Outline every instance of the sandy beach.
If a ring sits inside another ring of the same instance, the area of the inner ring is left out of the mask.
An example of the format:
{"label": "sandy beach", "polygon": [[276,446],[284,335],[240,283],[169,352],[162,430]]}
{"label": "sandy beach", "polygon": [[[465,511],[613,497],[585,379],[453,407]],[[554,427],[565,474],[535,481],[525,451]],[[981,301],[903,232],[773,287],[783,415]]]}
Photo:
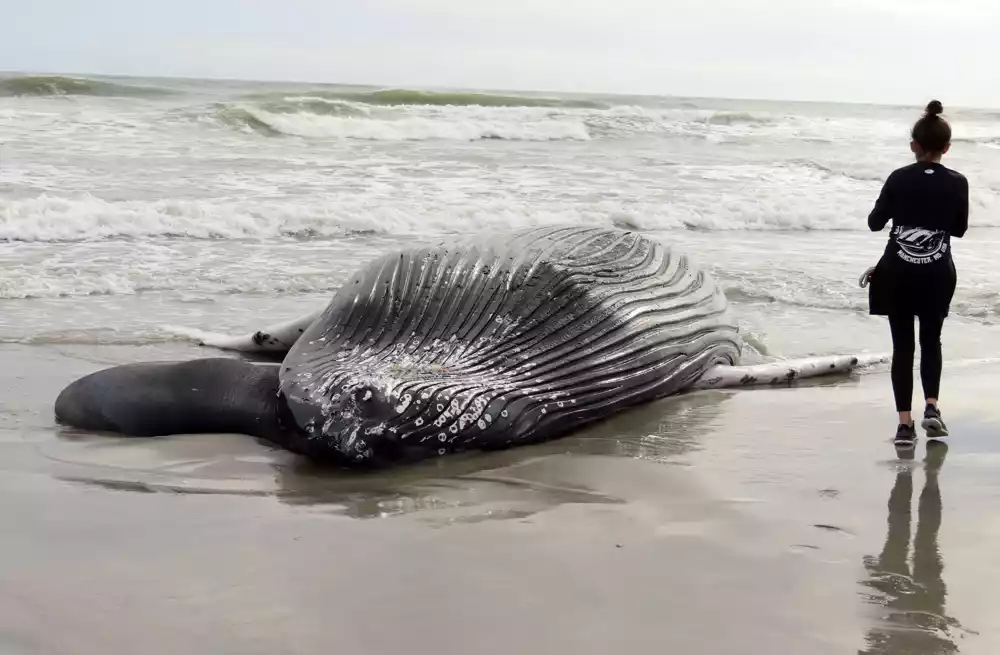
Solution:
{"label": "sandy beach", "polygon": [[987,364],[946,365],[942,406],[953,434],[947,446],[935,448],[922,439],[912,459],[898,457],[889,440],[893,425],[888,378],[883,369],[792,388],[690,394],[641,408],[572,438],[502,453],[456,457],[391,472],[362,475],[319,471],[246,436],[215,435],[139,440],[80,435],[56,427],[50,405],[62,386],[82,374],[116,362],[203,356],[204,350],[171,343],[160,347],[10,346],[0,347],[0,523],[0,651],[5,655],[232,653],[598,653],[994,653],[1000,645],[994,548],[1000,529],[992,511],[1000,491],[1000,412],[991,404],[998,379]]}

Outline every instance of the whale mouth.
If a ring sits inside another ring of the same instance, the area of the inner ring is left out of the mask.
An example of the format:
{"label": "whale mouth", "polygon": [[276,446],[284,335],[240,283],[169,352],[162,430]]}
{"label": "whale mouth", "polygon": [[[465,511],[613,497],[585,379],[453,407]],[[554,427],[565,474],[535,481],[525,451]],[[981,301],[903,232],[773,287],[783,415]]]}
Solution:
{"label": "whale mouth", "polygon": [[389,395],[378,384],[367,380],[342,385],[339,393],[327,396],[324,389],[309,386],[281,393],[283,410],[282,427],[288,431],[296,449],[313,459],[327,464],[372,467],[377,467],[407,459],[405,451],[397,434],[399,430],[392,419],[398,415]]}

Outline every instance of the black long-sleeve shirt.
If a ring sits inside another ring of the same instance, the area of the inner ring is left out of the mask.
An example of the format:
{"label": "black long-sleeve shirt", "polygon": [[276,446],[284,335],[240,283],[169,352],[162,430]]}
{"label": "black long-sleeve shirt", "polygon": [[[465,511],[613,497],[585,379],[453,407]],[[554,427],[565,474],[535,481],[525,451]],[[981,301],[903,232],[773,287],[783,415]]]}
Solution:
{"label": "black long-sleeve shirt", "polygon": [[903,261],[913,264],[926,264],[950,258],[950,237],[962,238],[968,229],[969,188],[967,179],[961,174],[938,163],[923,163],[919,162],[896,170],[888,177],[868,219],[869,228],[873,231],[881,231],[891,218],[893,226],[886,249],[886,254],[895,253]]}

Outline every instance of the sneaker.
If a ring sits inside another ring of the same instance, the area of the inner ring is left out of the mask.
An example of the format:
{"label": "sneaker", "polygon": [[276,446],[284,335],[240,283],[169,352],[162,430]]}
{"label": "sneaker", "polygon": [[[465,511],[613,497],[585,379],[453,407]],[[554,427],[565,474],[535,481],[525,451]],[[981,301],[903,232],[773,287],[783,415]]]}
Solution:
{"label": "sneaker", "polygon": [[921,426],[927,433],[929,438],[940,438],[948,435],[948,431],[940,412],[936,406],[928,404],[925,409],[924,416]]}
{"label": "sneaker", "polygon": [[894,444],[898,447],[912,447],[915,443],[916,439],[915,428],[912,423],[908,425],[904,424],[899,425],[897,431],[894,441]]}

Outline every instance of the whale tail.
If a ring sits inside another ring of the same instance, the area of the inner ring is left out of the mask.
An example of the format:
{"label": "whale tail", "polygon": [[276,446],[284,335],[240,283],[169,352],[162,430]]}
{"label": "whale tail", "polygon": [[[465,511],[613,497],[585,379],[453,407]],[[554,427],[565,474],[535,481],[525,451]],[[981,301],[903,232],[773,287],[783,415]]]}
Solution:
{"label": "whale tail", "polygon": [[714,389],[736,387],[767,386],[786,384],[792,381],[820,376],[845,373],[861,368],[890,361],[890,356],[885,354],[859,354],[855,355],[837,355],[778,361],[746,366],[735,366],[719,365],[707,370],[692,387],[696,389]]}

